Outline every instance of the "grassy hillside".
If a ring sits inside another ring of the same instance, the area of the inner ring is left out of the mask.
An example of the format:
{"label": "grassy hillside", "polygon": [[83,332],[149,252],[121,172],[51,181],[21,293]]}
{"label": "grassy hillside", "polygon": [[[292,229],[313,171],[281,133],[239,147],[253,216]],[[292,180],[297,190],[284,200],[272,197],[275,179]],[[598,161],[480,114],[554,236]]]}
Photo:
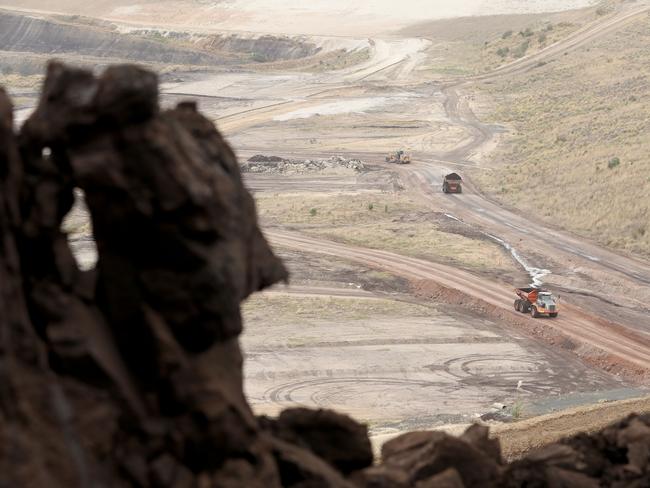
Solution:
{"label": "grassy hillside", "polygon": [[610,247],[650,257],[650,83],[650,16],[588,46],[529,72],[480,87],[497,104],[490,121],[508,126],[512,130],[490,157],[495,171],[475,175],[479,184],[498,199],[549,222],[592,238]]}
{"label": "grassy hillside", "polygon": [[596,6],[578,10],[555,13],[512,15],[499,15],[483,17],[472,17],[424,22],[399,31],[403,35],[415,35],[428,38],[433,42],[429,50],[423,73],[444,74],[478,74],[487,72],[527,55],[533,54],[564,38],[582,27],[607,14],[613,8],[607,2]]}

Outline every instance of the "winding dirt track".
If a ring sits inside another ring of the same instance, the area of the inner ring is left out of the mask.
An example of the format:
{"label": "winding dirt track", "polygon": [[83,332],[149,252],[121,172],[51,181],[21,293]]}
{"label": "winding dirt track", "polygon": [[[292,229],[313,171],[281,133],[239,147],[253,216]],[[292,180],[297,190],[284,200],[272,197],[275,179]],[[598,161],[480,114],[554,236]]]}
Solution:
{"label": "winding dirt track", "polygon": [[[323,240],[283,231],[272,231],[266,233],[272,245],[299,250],[303,250],[347,259],[388,271],[411,280],[430,280],[447,288],[476,297],[482,301],[516,315],[513,309],[513,290],[506,285],[495,282],[489,282],[470,273],[451,267],[419,259],[407,257],[384,251],[367,249]],[[650,372],[650,339],[644,337],[611,324],[586,315],[577,308],[565,305],[559,317],[553,320],[546,320],[544,324],[556,329],[564,335],[608,353],[613,354]]]}
{"label": "winding dirt track", "polygon": [[[470,185],[461,198],[443,196],[437,191],[442,174],[455,165],[473,165],[467,159],[494,136],[493,130],[478,120],[457,92],[472,82],[492,79],[525,71],[627,25],[650,11],[648,6],[625,8],[613,15],[587,25],[566,39],[543,50],[484,75],[442,81],[442,91],[447,97],[445,107],[449,120],[466,128],[471,133],[471,139],[447,154],[417,154],[419,162],[399,169],[405,182],[425,198],[444,199],[444,206],[451,214],[469,224],[479,226],[509,242],[529,241],[535,244],[535,252],[561,262],[569,257],[613,281],[626,280],[627,286],[646,289],[650,281],[650,265],[634,258],[620,255],[588,241],[548,227],[500,206],[479,193]],[[411,280],[430,280],[446,288],[471,296],[512,315],[518,315],[513,309],[514,294],[511,287],[450,267],[387,252],[340,244],[287,232],[273,231],[267,234],[273,245],[344,258],[388,271]],[[621,326],[587,313],[578,308],[565,304],[559,318],[543,323],[579,343],[596,349],[598,354],[615,356],[620,361],[650,372],[650,335],[646,324],[637,329]],[[241,129],[270,119],[288,107],[279,106],[229,117],[226,129]],[[626,306],[636,307],[635,313],[647,315],[648,305],[642,298],[630,298]],[[376,71],[365,71],[363,79],[367,81],[375,75],[383,75],[390,66],[380,65]],[[411,57],[406,54],[402,62],[411,63]],[[336,90],[336,83],[328,85],[330,90]],[[352,86],[341,84],[340,88]]]}

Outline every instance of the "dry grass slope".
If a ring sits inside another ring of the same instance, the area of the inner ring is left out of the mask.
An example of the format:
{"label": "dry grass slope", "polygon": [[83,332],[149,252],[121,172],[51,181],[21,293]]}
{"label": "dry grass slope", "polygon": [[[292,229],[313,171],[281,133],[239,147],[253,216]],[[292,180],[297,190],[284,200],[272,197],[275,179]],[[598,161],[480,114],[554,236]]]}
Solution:
{"label": "dry grass slope", "polygon": [[467,235],[451,232],[431,213],[424,212],[405,195],[374,192],[360,193],[319,195],[307,194],[281,194],[270,196],[256,196],[260,216],[265,224],[287,226],[307,234],[359,246],[396,252],[401,254],[459,266],[471,270],[498,273],[512,271],[515,265],[507,253],[496,243],[476,235]]}
{"label": "dry grass slope", "polygon": [[552,223],[596,240],[610,247],[650,257],[650,86],[647,81],[650,75],[650,16],[587,47],[525,74],[481,87],[497,102],[498,109],[491,115],[492,121],[508,125],[513,131],[491,158],[496,171],[476,175],[477,182],[500,200]]}

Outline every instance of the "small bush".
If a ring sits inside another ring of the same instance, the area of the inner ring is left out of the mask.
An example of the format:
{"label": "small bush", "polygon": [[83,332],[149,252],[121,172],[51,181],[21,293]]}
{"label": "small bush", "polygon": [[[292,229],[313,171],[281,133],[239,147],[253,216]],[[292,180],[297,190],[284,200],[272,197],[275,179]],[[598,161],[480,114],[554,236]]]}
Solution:
{"label": "small bush", "polygon": [[513,56],[516,58],[520,58],[524,56],[529,48],[530,42],[531,41],[527,40],[524,42],[513,51]]}
{"label": "small bush", "polygon": [[384,208],[384,212],[387,213],[388,213],[388,205],[386,204]]}
{"label": "small bush", "polygon": [[371,211],[374,209],[374,205],[373,203],[369,203],[368,206],[368,210]]}
{"label": "small bush", "polygon": [[523,31],[521,31],[519,32],[520,36],[525,37],[531,37],[535,34],[534,33],[531,29],[532,28],[527,28]]}
{"label": "small bush", "polygon": [[554,28],[552,24],[550,24],[545,27],[544,31],[549,32],[553,30]]}
{"label": "small bush", "polygon": [[544,44],[547,40],[547,35],[544,33],[540,33],[538,37],[538,41],[540,44]]}
{"label": "small bush", "polygon": [[315,208],[311,208],[309,212],[310,216],[312,216],[312,217],[317,215],[317,209]]}
{"label": "small bush", "polygon": [[504,47],[497,50],[496,54],[501,57],[504,58],[509,54],[510,50],[508,47]]}
{"label": "small bush", "polygon": [[506,39],[512,36],[513,32],[512,30],[507,30],[509,31],[504,32],[502,36],[502,39]]}
{"label": "small bush", "polygon": [[523,403],[519,400],[517,400],[511,408],[511,413],[512,417],[514,420],[518,420],[522,417],[523,411]]}
{"label": "small bush", "polygon": [[610,159],[608,163],[608,168],[611,169],[612,169],[620,165],[620,159],[617,157],[613,157],[615,158]]}

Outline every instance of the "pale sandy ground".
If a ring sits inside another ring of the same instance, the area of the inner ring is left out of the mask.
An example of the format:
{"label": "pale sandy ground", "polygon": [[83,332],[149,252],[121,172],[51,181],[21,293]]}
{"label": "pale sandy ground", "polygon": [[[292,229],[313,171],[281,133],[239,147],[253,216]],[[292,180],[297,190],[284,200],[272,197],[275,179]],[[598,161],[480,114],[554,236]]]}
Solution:
{"label": "pale sandy ground", "polygon": [[365,36],[394,31],[418,21],[465,16],[516,13],[531,13],[573,9],[596,3],[591,0],[466,0],[461,2],[446,0],[411,0],[396,2],[389,0],[354,2],[343,0],[321,0],[306,2],[286,0],[182,1],[136,2],[124,0],[104,0],[90,3],[77,0],[59,0],[55,2],[40,0],[3,0],[0,6],[84,15],[104,18],[116,21],[162,27],[206,30],[245,31],[261,33],[322,35],[327,36]]}
{"label": "pale sandy ground", "polygon": [[256,413],[275,415],[284,408],[295,406],[334,408],[368,423],[375,434],[427,428],[444,423],[470,422],[479,415],[490,411],[496,401],[512,407],[518,402],[528,402],[584,392],[622,388],[625,384],[602,373],[589,369],[570,357],[558,355],[479,316],[461,315],[365,293],[361,296],[336,296],[330,289],[299,287],[298,292],[284,296],[276,292],[254,298],[244,306],[245,331],[242,342],[245,353],[245,391]]}

